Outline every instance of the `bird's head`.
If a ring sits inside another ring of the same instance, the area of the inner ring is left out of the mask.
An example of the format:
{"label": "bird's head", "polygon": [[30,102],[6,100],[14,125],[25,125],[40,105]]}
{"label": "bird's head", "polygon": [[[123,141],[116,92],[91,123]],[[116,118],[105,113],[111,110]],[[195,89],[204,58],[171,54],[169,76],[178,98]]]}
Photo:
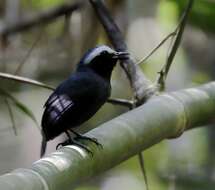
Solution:
{"label": "bird's head", "polygon": [[92,70],[101,76],[105,78],[111,79],[110,78],[112,71],[118,60],[128,59],[129,58],[129,54],[126,52],[118,52],[114,50],[107,46],[103,45],[102,46],[98,46],[94,48],[89,50],[83,57],[78,65],[77,71],[78,70],[84,69],[88,68]]}

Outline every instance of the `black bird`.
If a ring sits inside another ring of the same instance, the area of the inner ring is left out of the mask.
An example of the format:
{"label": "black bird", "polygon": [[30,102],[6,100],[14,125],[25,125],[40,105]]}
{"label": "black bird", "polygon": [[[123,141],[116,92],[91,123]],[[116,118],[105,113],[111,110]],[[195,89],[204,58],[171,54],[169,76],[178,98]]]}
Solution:
{"label": "black bird", "polygon": [[75,72],[69,78],[62,82],[50,96],[46,102],[44,106],[45,108],[42,119],[42,133],[43,139],[41,149],[41,157],[45,153],[47,142],[48,141],[53,139],[62,133],[65,132],[69,138],[68,140],[58,145],[76,144],[84,148],[89,151],[85,146],[78,142],[75,138],[71,139],[68,131],[72,132],[76,135],[76,139],[81,138],[87,139],[99,144],[96,140],[82,135],[74,131],[73,128],[77,127],[92,117],[107,100],[110,95],[111,91],[111,86],[110,82],[112,71],[117,62],[117,60],[126,59],[128,58],[128,52],[119,52],[115,51],[108,46],[102,45],[88,51],[83,57],[80,61]]}

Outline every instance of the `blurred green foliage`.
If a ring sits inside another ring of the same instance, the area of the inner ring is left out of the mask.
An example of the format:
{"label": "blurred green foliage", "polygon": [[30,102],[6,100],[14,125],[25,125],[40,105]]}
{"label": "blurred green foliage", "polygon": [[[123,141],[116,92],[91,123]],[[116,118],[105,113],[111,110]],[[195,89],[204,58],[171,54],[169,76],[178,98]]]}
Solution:
{"label": "blurred green foliage", "polygon": [[31,119],[32,119],[38,128],[40,129],[39,125],[33,113],[28,107],[18,100],[17,99],[17,98],[12,95],[5,90],[0,88],[0,96],[2,96],[9,99],[18,109]]}
{"label": "blurred green foliage", "polygon": [[55,6],[62,4],[63,1],[64,3],[64,0],[29,0],[31,1],[27,0],[22,0],[22,3],[24,7],[28,7],[29,5],[33,8],[37,9],[41,9],[41,8],[43,9],[48,7]]}
{"label": "blurred green foliage", "polygon": [[[204,0],[196,0],[194,3],[194,4],[190,17],[189,22],[195,26],[209,32],[215,33],[215,24],[214,20],[215,16],[215,3],[214,1]],[[185,7],[186,7],[187,1],[181,0],[180,1],[176,0],[177,1],[174,1],[178,7],[179,11],[182,13]]]}
{"label": "blurred green foliage", "polygon": [[[195,0],[194,5],[189,18],[189,22],[193,25],[208,32],[214,33],[215,31],[215,24],[214,20],[215,16],[215,2],[207,0]],[[187,0],[161,0],[159,5],[158,7],[160,11],[159,12],[158,18],[162,21],[167,21],[168,19],[168,23],[174,23],[178,17],[178,16],[182,14],[185,9],[188,2]]]}
{"label": "blurred green foliage", "polygon": [[162,2],[161,0],[158,6],[158,9],[157,14],[158,12],[157,18],[161,24],[163,24],[165,26],[171,27],[171,29],[174,28],[175,25],[177,21],[179,13],[177,6],[175,2],[171,1],[162,0]]}

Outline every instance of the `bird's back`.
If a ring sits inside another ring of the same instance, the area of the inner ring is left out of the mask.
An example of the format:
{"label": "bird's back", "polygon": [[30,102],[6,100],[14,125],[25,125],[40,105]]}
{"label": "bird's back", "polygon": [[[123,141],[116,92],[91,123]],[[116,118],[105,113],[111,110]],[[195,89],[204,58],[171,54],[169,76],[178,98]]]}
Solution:
{"label": "bird's back", "polygon": [[104,79],[90,70],[86,71],[77,72],[70,77],[59,85],[59,86],[52,94],[44,105],[45,109],[42,120],[42,129],[44,134],[47,141],[54,138],[63,132],[70,128],[76,127],[86,121],[95,114],[98,110],[106,101],[110,94],[111,89],[110,82]]}

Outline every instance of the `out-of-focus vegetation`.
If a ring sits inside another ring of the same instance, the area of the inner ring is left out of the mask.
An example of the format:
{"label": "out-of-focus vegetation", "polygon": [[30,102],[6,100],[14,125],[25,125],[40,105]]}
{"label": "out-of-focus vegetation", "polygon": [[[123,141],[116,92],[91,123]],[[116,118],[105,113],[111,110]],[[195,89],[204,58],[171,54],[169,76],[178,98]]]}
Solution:
{"label": "out-of-focus vegetation", "polygon": [[[86,49],[102,43],[109,43],[102,28],[98,23],[90,5],[86,3],[85,7],[73,13],[69,19],[64,16],[47,25],[38,25],[27,31],[10,36],[6,46],[1,47],[0,54],[0,72],[15,73],[21,64],[18,74],[24,76],[42,81],[55,86],[68,76],[75,68],[76,64]],[[144,152],[144,156],[150,189],[157,190],[167,189],[208,190],[213,189],[215,184],[214,179],[215,138],[215,133],[212,127],[187,132],[176,140],[165,141]],[[215,45],[214,33],[215,29],[215,2],[211,0],[197,0],[194,5],[185,34],[184,39],[170,72],[167,83],[167,90],[173,90],[188,87],[214,79]],[[167,0],[138,0],[132,1],[124,0],[107,1],[117,22],[125,35],[129,49],[137,60],[143,57],[163,39],[166,35],[174,30],[183,11],[187,1]],[[30,118],[22,114],[17,107],[11,104],[18,136],[14,135],[11,122],[11,118],[5,100],[1,97],[0,122],[0,147],[1,151],[0,158],[0,173],[2,174],[18,167],[26,167],[39,158],[39,153],[41,137],[37,127]],[[94,190],[99,189],[132,189],[136,190],[143,189],[144,184],[137,157],[136,156],[103,175],[91,180],[80,186],[78,190],[90,189]],[[62,4],[66,0],[5,0],[0,2],[0,28],[5,25],[19,23],[25,17]],[[43,104],[52,91],[0,79],[0,84],[3,89],[25,105],[28,109],[32,111],[38,122],[40,122],[43,110]],[[153,80],[157,78],[157,73],[165,62],[169,44],[168,42],[158,50],[147,62],[142,64],[143,71]],[[106,104],[91,120],[83,125],[82,132],[91,129],[121,113],[128,109]],[[112,97],[123,98],[131,98],[132,94],[127,79],[120,67],[116,67],[112,80]],[[62,140],[63,135],[49,144],[49,152],[54,150],[58,140]]]}
{"label": "out-of-focus vegetation", "polygon": [[29,0],[24,0],[20,2],[23,4],[21,5],[27,8],[28,10],[29,6],[30,6],[35,9],[40,9],[47,8],[47,7],[60,5],[62,3],[66,1],[62,0],[35,0],[27,1]]}
{"label": "out-of-focus vegetation", "polygon": [[[215,16],[215,5],[213,0],[209,1],[201,0],[199,0],[195,2],[195,6],[193,8],[192,14],[190,18],[190,23],[197,27],[209,32],[214,33],[215,31],[215,24],[213,19]],[[177,1],[177,5],[181,13],[186,5],[186,1]]]}

